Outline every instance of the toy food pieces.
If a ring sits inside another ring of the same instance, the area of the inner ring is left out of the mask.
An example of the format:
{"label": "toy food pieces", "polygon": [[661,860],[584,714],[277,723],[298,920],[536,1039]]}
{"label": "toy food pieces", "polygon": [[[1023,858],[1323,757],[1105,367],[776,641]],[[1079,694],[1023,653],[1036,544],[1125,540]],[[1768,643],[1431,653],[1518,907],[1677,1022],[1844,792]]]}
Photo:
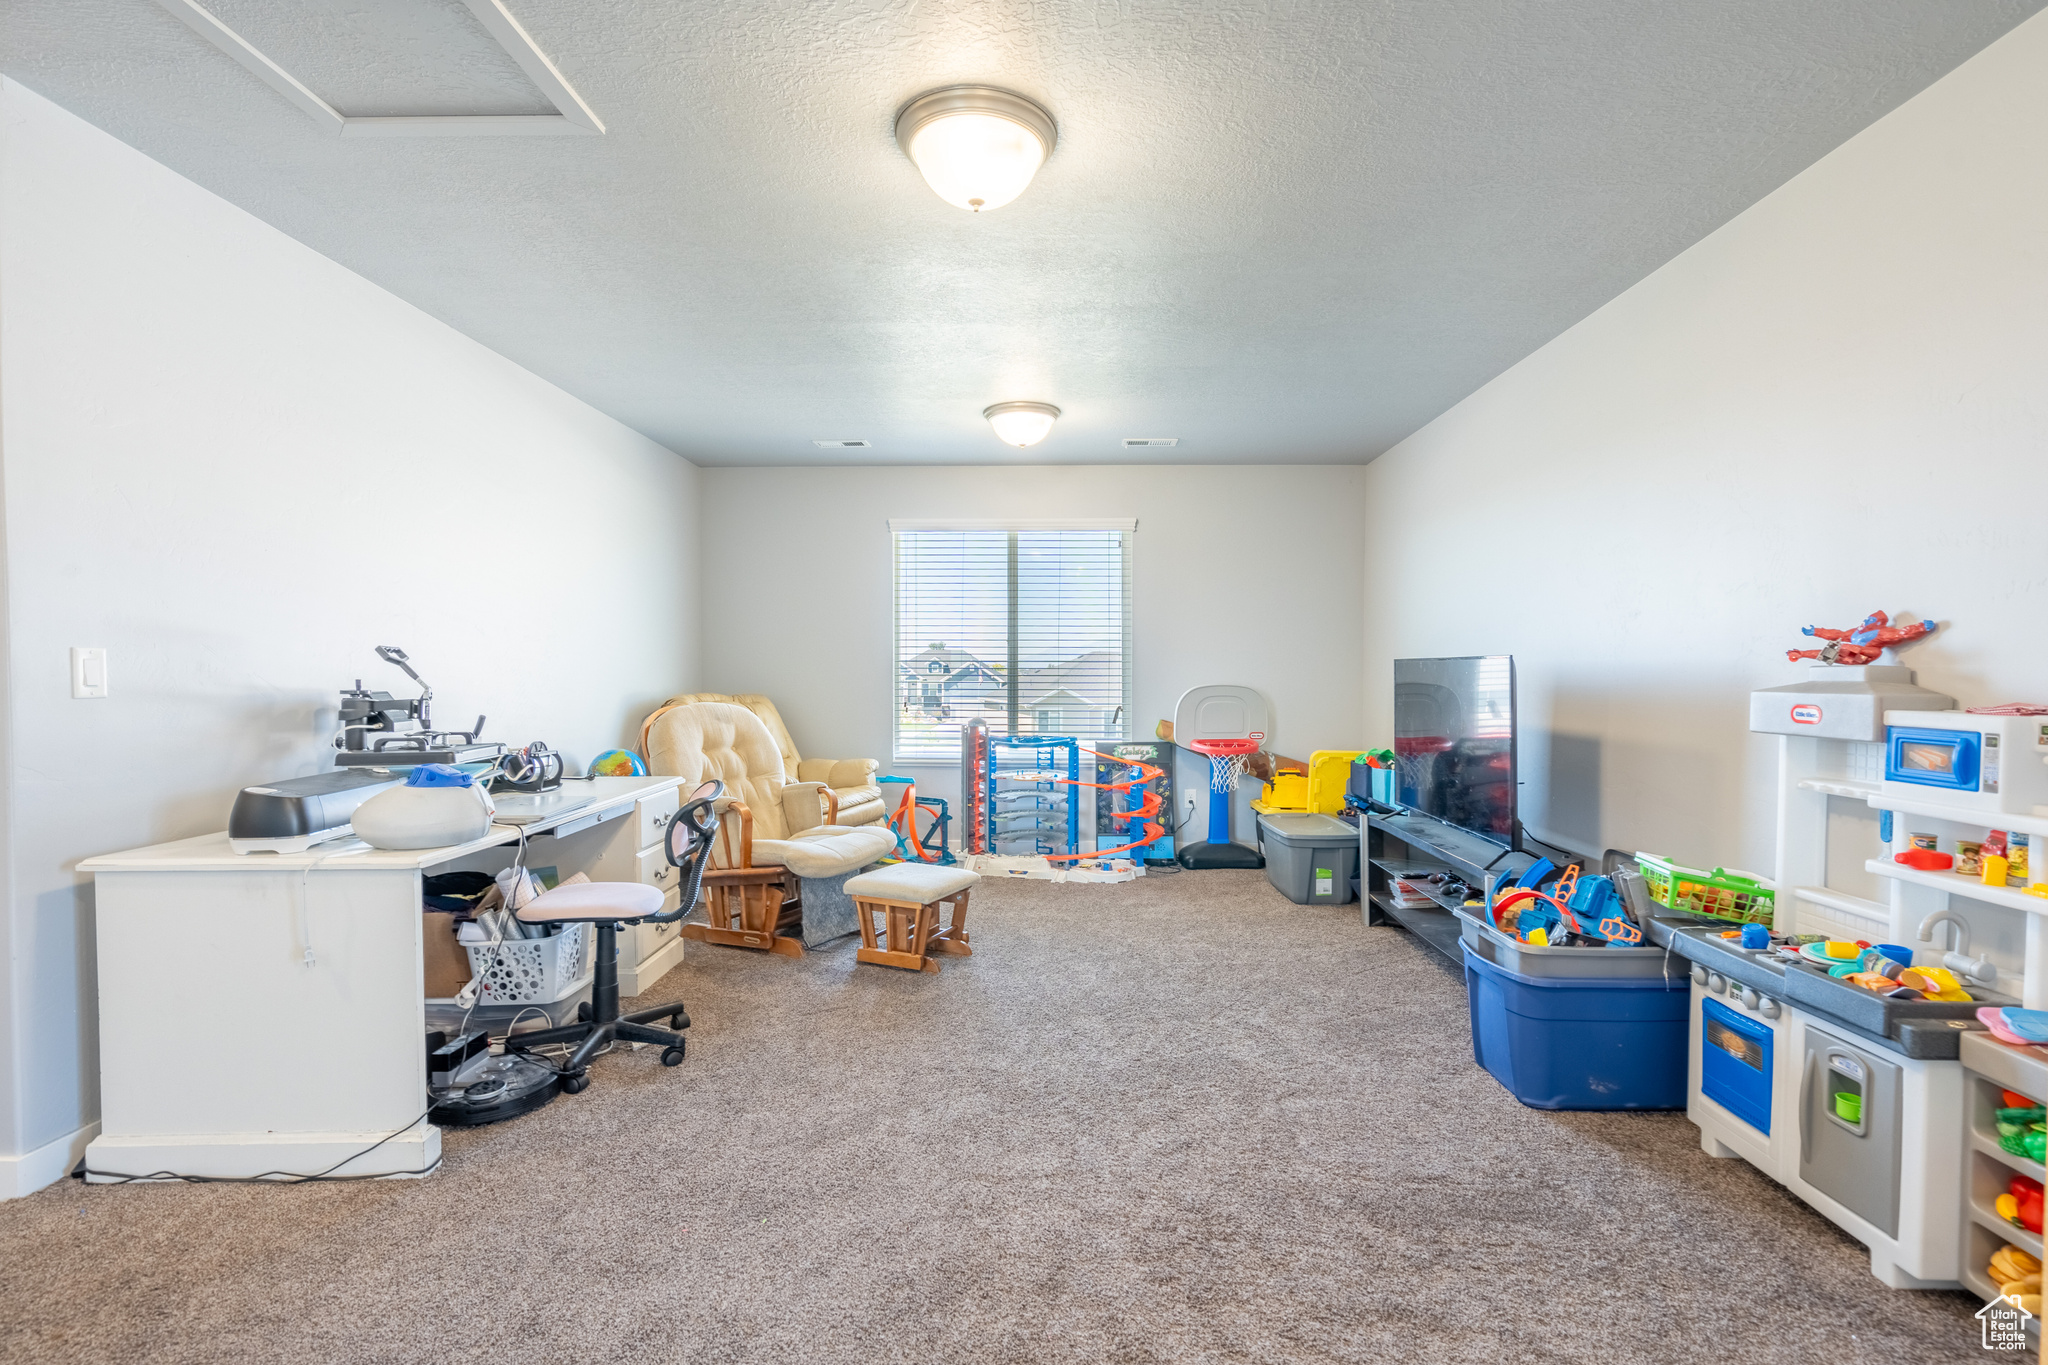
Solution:
{"label": "toy food pieces", "polygon": [[2040,1162],[2048,1151],[2048,1108],[2029,1103],[1997,1110],[1994,1115],[2000,1148],[2011,1154]]}
{"label": "toy food pieces", "polygon": [[1955,860],[1951,855],[1920,848],[1910,848],[1894,855],[1894,862],[1925,871],[1945,871],[1952,867]]}
{"label": "toy food pieces", "polygon": [[1863,951],[1871,945],[1866,943],[1847,941],[1815,941],[1802,944],[1799,951],[1802,958],[1816,965],[1829,968],[1845,963],[1855,964],[1859,961]]}
{"label": "toy food pieces", "polygon": [[1899,983],[1894,979],[1874,971],[1861,971],[1850,973],[1841,978],[1851,984],[1870,991],[1881,994],[1889,992],[1897,988]]}
{"label": "toy food pieces", "polygon": [[1918,990],[1927,999],[1952,1002],[1969,1002],[1974,998],[1963,990],[1958,979],[1948,969],[1928,967],[1907,968],[1898,978],[1900,986]]}
{"label": "toy food pieces", "polygon": [[2023,1175],[2015,1174],[2010,1180],[2007,1192],[1998,1196],[1994,1204],[1998,1214],[2014,1225],[2037,1234],[2042,1231],[2043,1211],[2043,1187],[2041,1183]]}
{"label": "toy food pieces", "polygon": [[2002,1284],[2018,1281],[2029,1275],[2038,1276],[2041,1271],[2041,1262],[2026,1252],[2010,1245],[2001,1247],[1990,1259],[1987,1269],[1993,1282]]}
{"label": "toy food pieces", "polygon": [[2017,1300],[2024,1310],[2038,1316],[2041,1310],[2041,1264],[2039,1260],[2013,1246],[2005,1245],[1991,1257],[1986,1268],[1987,1276],[1999,1286],[2001,1293]]}

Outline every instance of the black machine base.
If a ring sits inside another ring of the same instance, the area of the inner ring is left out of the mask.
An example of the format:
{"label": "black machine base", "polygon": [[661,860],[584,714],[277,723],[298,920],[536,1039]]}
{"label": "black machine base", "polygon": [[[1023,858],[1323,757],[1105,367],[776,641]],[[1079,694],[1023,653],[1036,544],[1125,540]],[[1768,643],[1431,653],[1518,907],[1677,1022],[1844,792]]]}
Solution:
{"label": "black machine base", "polygon": [[1181,847],[1176,856],[1181,866],[1189,870],[1234,869],[1256,870],[1265,868],[1265,859],[1257,850],[1231,842],[1222,843],[1200,842]]}
{"label": "black machine base", "polygon": [[497,1057],[458,1086],[432,1089],[429,1094],[435,1102],[428,1119],[444,1127],[478,1126],[507,1120],[543,1107],[561,1093],[561,1077],[555,1068],[515,1053]]}

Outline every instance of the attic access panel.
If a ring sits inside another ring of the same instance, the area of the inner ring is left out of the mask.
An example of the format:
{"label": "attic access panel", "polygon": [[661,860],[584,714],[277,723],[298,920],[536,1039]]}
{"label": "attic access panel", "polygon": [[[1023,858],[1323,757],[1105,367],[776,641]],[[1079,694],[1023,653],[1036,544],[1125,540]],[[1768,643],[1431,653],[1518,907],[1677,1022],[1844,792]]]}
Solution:
{"label": "attic access panel", "polygon": [[603,135],[604,126],[505,6],[502,0],[462,0],[463,4],[556,110],[556,114],[346,116],[194,0],[158,0],[159,4],[330,131],[346,136],[446,136]]}

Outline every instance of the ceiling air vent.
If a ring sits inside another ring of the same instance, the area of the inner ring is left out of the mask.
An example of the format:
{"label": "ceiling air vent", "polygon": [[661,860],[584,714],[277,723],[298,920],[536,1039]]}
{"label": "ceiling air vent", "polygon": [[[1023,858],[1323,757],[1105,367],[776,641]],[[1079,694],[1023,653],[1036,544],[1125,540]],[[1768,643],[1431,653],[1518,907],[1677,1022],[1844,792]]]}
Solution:
{"label": "ceiling air vent", "polygon": [[1126,449],[1150,448],[1164,448],[1177,446],[1179,438],[1123,438],[1122,443]]}
{"label": "ceiling air vent", "polygon": [[865,449],[872,448],[872,443],[864,439],[820,439],[813,442],[815,446],[824,449]]}

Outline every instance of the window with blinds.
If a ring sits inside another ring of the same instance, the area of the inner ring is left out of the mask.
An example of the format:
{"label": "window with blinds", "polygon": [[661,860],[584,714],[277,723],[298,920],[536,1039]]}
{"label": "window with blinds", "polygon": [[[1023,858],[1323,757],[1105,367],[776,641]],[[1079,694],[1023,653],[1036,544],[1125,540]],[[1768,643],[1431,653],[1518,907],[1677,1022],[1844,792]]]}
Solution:
{"label": "window with blinds", "polygon": [[895,552],[895,690],[894,757],[901,762],[957,762],[962,724],[979,715],[994,734],[1053,734],[1095,741],[1126,739],[1130,715],[1129,622],[1129,564],[1133,521],[1002,525],[891,523]]}

